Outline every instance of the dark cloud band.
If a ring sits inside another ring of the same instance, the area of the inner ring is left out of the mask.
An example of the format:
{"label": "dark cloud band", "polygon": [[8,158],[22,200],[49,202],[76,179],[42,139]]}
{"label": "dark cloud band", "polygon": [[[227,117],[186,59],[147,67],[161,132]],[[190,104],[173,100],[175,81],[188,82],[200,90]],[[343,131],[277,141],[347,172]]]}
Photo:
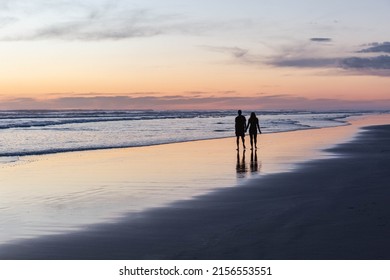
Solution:
{"label": "dark cloud band", "polygon": [[281,94],[277,95],[245,96],[236,95],[226,96],[212,96],[205,93],[197,97],[189,95],[153,96],[151,95],[137,96],[141,93],[129,94],[128,95],[108,96],[67,96],[50,99],[42,100],[30,98],[21,98],[9,100],[3,100],[0,104],[0,109],[96,109],[159,109],[208,109],[212,108],[219,109],[233,109],[239,107],[245,109],[260,109],[260,108],[272,110],[290,109],[305,110],[346,110],[350,109],[357,110],[387,110],[390,106],[390,99],[384,100],[363,100],[359,101],[332,99],[310,99],[302,97]]}
{"label": "dark cloud band", "polygon": [[390,56],[384,55],[380,56],[374,57],[354,57],[346,58],[341,61],[341,65],[343,68],[364,69],[373,69],[386,70],[390,70]]}
{"label": "dark cloud band", "polygon": [[364,49],[359,51],[361,53],[376,53],[381,52],[386,53],[390,53],[390,42],[385,42],[381,43],[374,43],[370,44],[370,47]]}

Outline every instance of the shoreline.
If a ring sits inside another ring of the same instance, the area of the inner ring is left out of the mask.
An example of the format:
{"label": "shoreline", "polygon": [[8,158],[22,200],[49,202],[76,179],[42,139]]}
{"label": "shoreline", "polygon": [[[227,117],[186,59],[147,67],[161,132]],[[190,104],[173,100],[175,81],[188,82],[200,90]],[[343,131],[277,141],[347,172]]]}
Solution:
{"label": "shoreline", "polygon": [[[78,232],[61,235],[45,236],[7,245],[0,245],[0,259],[366,259],[388,259],[389,244],[385,238],[378,233],[378,227],[387,233],[389,225],[384,214],[387,207],[384,203],[386,198],[381,192],[386,191],[382,185],[386,185],[387,155],[381,155],[381,150],[367,157],[368,143],[371,154],[377,148],[387,152],[386,148],[372,143],[366,132],[360,132],[353,140],[332,148],[329,152],[339,155],[299,163],[298,167],[281,173],[269,174],[244,181],[236,187],[215,189],[205,194],[201,194],[189,200],[180,200],[169,205],[135,213],[112,223],[91,225]],[[367,179],[374,180],[375,189],[371,201],[365,202],[366,189],[362,182]],[[371,243],[365,238],[364,248],[355,242],[364,240],[362,230],[370,239],[375,238]],[[372,127],[366,131],[376,131],[376,135],[384,128]],[[377,163],[377,169],[369,170],[363,168]],[[367,219],[367,214],[376,215],[377,220]],[[346,227],[340,220],[340,216],[349,222]],[[371,227],[362,227],[361,223],[371,225]],[[345,242],[340,244],[341,236]],[[352,172],[359,169],[363,172]],[[345,192],[348,196],[340,196]],[[356,151],[357,146],[362,152]]]}
{"label": "shoreline", "polygon": [[[212,140],[228,139],[234,136],[220,136],[222,137],[202,138],[190,140],[182,140],[178,142],[165,142],[148,144],[138,145],[109,146],[87,147],[83,147],[71,149],[57,149],[25,152],[24,154],[14,153],[4,153],[0,155],[0,164],[4,164],[8,163],[7,158],[20,158],[53,155],[67,153],[90,152],[109,150],[150,147],[164,145],[176,144],[192,142]],[[373,112],[369,113],[365,112],[352,112],[355,113],[359,113],[359,115],[346,116],[335,118],[330,118],[335,124],[330,126],[318,127],[310,127],[304,128],[279,131],[268,132],[265,134],[273,134],[293,132],[298,131],[302,131],[323,129],[346,126],[350,125],[349,119],[358,118],[374,116],[387,115],[387,112],[383,111],[384,112]],[[8,162],[13,162],[16,160],[11,160]]]}
{"label": "shoreline", "polygon": [[[29,152],[22,155],[18,154],[1,154],[0,159],[13,158],[18,158],[16,161],[20,158],[42,156],[47,156],[61,154],[69,153],[92,152],[96,152],[108,150],[128,149],[137,148],[152,147],[164,145],[173,145],[177,144],[203,141],[207,141],[236,138],[232,136],[228,136],[226,137],[221,137],[198,139],[188,140],[184,140],[177,142],[166,142],[154,144],[144,144],[139,146],[135,145],[131,146],[94,147],[88,148],[82,148],[70,150],[49,150],[34,152]],[[331,128],[340,127],[351,125],[346,121],[339,125],[323,127],[313,127],[309,128],[288,130],[284,131],[270,132],[264,134],[275,134],[293,132],[302,131],[306,131]],[[0,161],[0,163],[8,163],[5,159],[3,162]],[[245,135],[248,137],[250,135]],[[9,162],[14,162],[13,160]]]}

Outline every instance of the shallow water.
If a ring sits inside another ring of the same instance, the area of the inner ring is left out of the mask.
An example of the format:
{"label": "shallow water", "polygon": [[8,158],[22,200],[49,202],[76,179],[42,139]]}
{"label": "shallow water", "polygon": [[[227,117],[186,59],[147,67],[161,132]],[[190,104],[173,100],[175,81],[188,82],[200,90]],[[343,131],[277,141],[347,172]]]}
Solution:
{"label": "shallow water", "polygon": [[[132,147],[171,143],[205,139],[214,139],[234,136],[234,120],[236,112],[228,111],[108,111],[0,111],[0,163],[6,161],[5,157],[11,157],[11,161],[20,156],[64,152],[126,147]],[[319,113],[307,112],[259,112],[260,125],[264,133],[269,133],[344,125],[346,117],[365,114],[361,112],[323,112]]]}

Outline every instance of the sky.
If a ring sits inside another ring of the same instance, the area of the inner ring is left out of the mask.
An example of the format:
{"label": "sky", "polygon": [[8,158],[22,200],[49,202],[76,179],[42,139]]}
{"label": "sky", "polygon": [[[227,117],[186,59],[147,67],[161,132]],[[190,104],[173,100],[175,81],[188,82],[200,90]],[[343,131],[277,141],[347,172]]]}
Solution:
{"label": "sky", "polygon": [[193,109],[312,110],[390,109],[390,36],[388,31],[390,0],[345,0],[339,1],[277,0],[48,0],[0,0],[0,110],[23,109],[155,109],[160,110]]}

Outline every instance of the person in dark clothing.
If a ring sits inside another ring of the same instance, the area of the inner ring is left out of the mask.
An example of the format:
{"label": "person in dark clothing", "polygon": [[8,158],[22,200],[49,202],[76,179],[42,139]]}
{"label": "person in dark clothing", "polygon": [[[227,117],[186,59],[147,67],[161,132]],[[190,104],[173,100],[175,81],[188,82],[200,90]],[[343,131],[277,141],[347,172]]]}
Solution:
{"label": "person in dark clothing", "polygon": [[246,128],[247,131],[249,127],[250,142],[251,144],[251,150],[253,150],[253,141],[255,145],[255,149],[257,149],[257,132],[258,130],[260,134],[262,133],[259,125],[259,121],[254,112],[252,112],[250,117],[248,121],[248,124]]}
{"label": "person in dark clothing", "polygon": [[242,111],[240,110],[238,110],[238,115],[235,119],[235,132],[236,136],[237,150],[239,150],[239,138],[243,139],[242,140],[243,147],[245,150],[245,140],[246,122],[246,118],[242,115]]}

